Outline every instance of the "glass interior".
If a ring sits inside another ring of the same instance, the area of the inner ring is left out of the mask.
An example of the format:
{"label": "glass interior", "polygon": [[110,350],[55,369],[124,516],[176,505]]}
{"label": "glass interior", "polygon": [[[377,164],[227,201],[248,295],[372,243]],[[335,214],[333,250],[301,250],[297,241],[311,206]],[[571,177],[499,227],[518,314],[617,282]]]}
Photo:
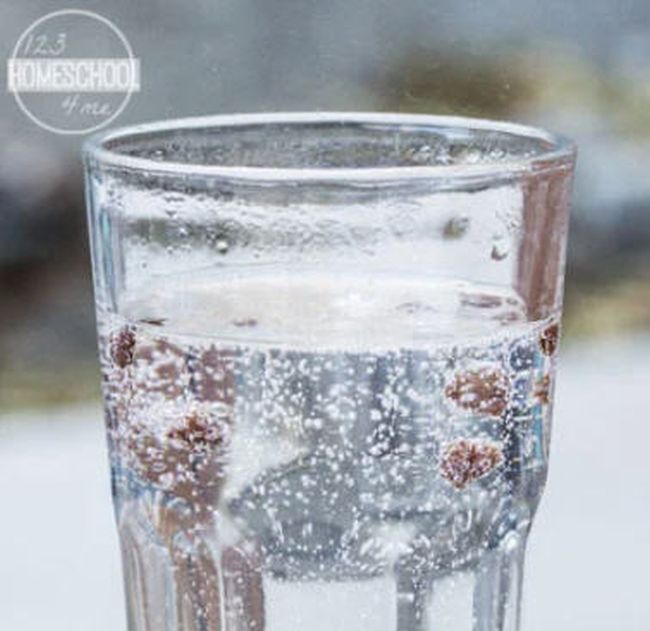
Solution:
{"label": "glass interior", "polygon": [[337,119],[325,114],[288,114],[279,119],[277,115],[251,115],[198,119],[146,126],[117,132],[99,137],[94,147],[105,150],[103,158],[119,162],[120,157],[137,158],[138,162],[130,162],[131,166],[150,167],[173,164],[188,166],[265,169],[356,169],[496,165],[505,165],[556,157],[571,150],[568,142],[549,133],[521,126],[478,120],[406,115],[340,115]]}

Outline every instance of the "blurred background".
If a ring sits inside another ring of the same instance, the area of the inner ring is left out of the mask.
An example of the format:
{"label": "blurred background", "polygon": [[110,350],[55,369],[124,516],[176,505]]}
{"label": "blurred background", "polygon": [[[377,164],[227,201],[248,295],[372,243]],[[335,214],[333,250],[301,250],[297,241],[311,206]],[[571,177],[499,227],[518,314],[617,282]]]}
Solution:
{"label": "blurred background", "polygon": [[[142,65],[142,88],[116,122],[120,124],[199,114],[270,110],[383,110],[456,114],[515,120],[549,128],[575,138],[579,149],[567,271],[564,352],[559,383],[554,462],[548,496],[538,523],[538,552],[531,560],[525,629],[615,629],[625,631],[646,629],[650,613],[632,558],[650,559],[650,531],[648,479],[644,404],[650,369],[650,4],[647,0],[400,0],[235,0],[179,2],[172,0],[113,0],[65,2],[2,0],[0,34],[7,58],[20,34],[32,21],[50,11],[70,7],[90,9],[112,20],[125,33]],[[40,129],[19,110],[11,94],[0,95],[0,517],[0,630],[124,628],[99,408],[92,296],[79,151],[81,138],[61,136]],[[62,520],[54,542],[42,520],[55,519],[60,506],[68,506],[85,530],[73,531]],[[87,592],[84,604],[70,600],[81,584]],[[35,596],[48,607],[30,609]]]}

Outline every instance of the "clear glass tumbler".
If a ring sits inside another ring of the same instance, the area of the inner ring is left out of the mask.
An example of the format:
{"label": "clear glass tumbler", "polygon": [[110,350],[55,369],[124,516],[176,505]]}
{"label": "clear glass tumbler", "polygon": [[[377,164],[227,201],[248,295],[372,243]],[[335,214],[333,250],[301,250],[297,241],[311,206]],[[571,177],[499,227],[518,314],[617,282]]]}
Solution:
{"label": "clear glass tumbler", "polygon": [[538,129],[473,119],[383,114],[293,114],[212,117],[152,124],[100,134],[85,145],[87,191],[107,429],[131,631],[465,631],[515,631],[518,627],[523,558],[527,535],[546,479],[570,192],[575,153],[572,143]]}

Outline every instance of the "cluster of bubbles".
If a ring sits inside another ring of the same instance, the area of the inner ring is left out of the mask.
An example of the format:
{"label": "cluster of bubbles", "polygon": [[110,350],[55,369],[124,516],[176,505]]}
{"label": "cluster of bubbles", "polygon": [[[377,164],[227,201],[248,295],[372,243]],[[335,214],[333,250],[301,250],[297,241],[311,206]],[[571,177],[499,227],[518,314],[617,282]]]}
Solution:
{"label": "cluster of bubbles", "polygon": [[[534,326],[515,337],[503,334],[474,347],[453,345],[439,349],[349,353],[250,347],[173,335],[158,318],[118,323],[113,317],[104,323],[103,361],[109,435],[112,445],[118,507],[146,500],[177,507],[179,530],[200,525],[209,531],[217,521],[227,523],[233,545],[253,541],[261,569],[291,580],[329,579],[338,580],[376,576],[395,566],[414,563],[440,575],[476,562],[484,551],[533,514],[545,478],[554,354],[557,341],[557,325]],[[256,327],[255,318],[235,326]]]}

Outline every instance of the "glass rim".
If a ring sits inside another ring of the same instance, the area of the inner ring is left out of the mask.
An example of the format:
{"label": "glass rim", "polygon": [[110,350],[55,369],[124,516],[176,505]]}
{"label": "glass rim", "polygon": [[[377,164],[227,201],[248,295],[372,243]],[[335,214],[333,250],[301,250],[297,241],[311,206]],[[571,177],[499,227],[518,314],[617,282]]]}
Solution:
{"label": "glass rim", "polygon": [[[304,112],[227,114],[170,119],[109,129],[92,135],[83,143],[82,154],[85,162],[131,172],[177,176],[195,176],[247,183],[298,183],[302,182],[363,183],[410,180],[455,180],[491,179],[512,175],[560,169],[572,164],[576,155],[576,144],[568,137],[535,127],[517,123],[470,117],[403,113],[357,112],[317,112]],[[348,167],[300,167],[229,165],[209,164],[168,159],[161,160],[123,153],[108,145],[122,141],[144,139],[149,135],[215,129],[233,130],[240,127],[286,124],[299,126],[316,123],[384,125],[417,130],[454,128],[499,133],[547,144],[546,148],[534,155],[513,157],[491,162],[418,165],[392,165]]]}

